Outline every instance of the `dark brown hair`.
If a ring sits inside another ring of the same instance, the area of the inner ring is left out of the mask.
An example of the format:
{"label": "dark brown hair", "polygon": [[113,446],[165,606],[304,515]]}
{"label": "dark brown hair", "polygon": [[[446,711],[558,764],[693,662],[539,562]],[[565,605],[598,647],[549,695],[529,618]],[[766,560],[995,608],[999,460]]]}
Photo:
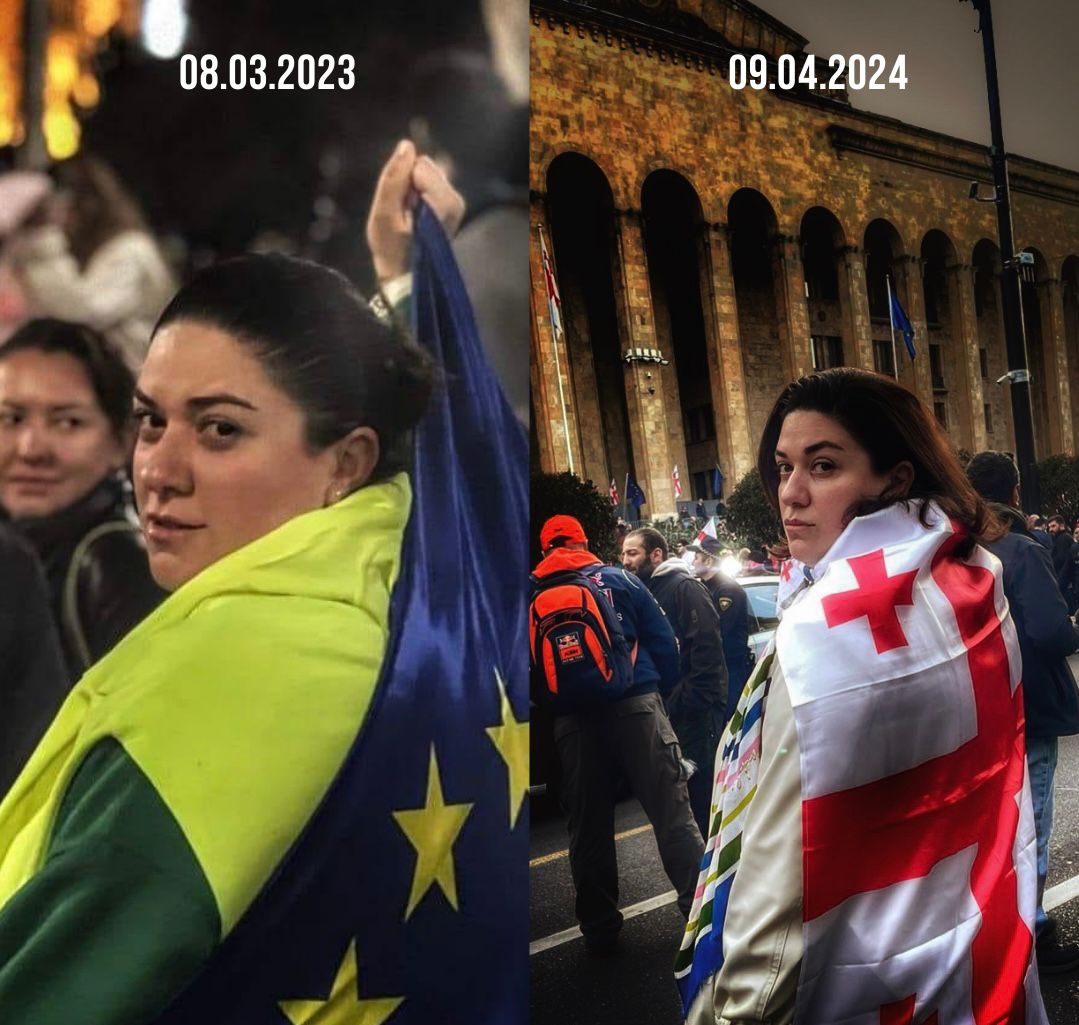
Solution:
{"label": "dark brown hair", "polygon": [[765,425],[758,453],[758,468],[768,501],[780,516],[778,493],[779,476],[775,460],[776,447],[785,417],[795,411],[815,411],[838,422],[868,454],[874,473],[884,474],[903,461],[911,463],[915,474],[906,496],[863,502],[851,510],[851,517],[864,515],[903,501],[921,500],[920,520],[927,526],[928,502],[935,502],[948,517],[959,522],[971,534],[969,545],[962,545],[957,554],[966,555],[975,542],[1000,538],[1006,530],[967,479],[951,441],[928,409],[915,395],[889,377],[854,368],[842,367],[808,375],[788,385],[778,398]]}
{"label": "dark brown hair", "polygon": [[659,549],[666,560],[669,555],[669,549],[665,538],[657,529],[649,527],[640,527],[627,532],[626,538],[639,537],[646,555],[650,556],[654,550]]}

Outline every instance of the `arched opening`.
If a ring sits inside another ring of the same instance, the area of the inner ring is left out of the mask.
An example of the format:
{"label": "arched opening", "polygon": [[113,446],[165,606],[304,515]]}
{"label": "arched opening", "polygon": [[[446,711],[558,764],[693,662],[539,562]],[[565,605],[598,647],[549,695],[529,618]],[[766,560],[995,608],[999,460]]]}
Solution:
{"label": "arched opening", "polygon": [[1052,405],[1049,374],[1056,371],[1049,348],[1052,338],[1048,305],[1045,294],[1049,277],[1048,266],[1043,255],[1036,248],[1028,247],[1025,251],[1034,257],[1033,269],[1028,265],[1021,269],[1022,310],[1029,370],[1031,375],[1030,391],[1035,437],[1035,452],[1039,460],[1059,450],[1059,411]]}
{"label": "arched opening", "polygon": [[983,238],[975,246],[973,252],[975,312],[979,347],[979,371],[982,377],[983,395],[983,411],[988,447],[995,450],[1014,452],[1015,446],[1011,404],[1010,387],[1006,382],[997,383],[1008,370],[1006,344],[1003,326],[1000,290],[1001,264],[999,249],[995,243]]}
{"label": "arched opening", "polygon": [[547,214],[560,293],[573,396],[584,463],[580,476],[595,481],[602,490],[611,477],[620,482],[633,467],[621,348],[617,324],[612,271],[614,256],[613,197],[604,173],[590,159],[575,153],[564,153],[551,162],[547,175]]}
{"label": "arched opening", "polygon": [[718,464],[716,425],[708,363],[705,323],[701,292],[701,244],[704,222],[700,201],[691,184],[678,173],[663,168],[648,175],[642,189],[642,217],[657,344],[671,363],[671,371],[664,372],[666,406],[668,410],[669,445],[673,463],[679,466],[683,489],[682,501],[719,498],[713,491],[713,470]]}
{"label": "arched opening", "polygon": [[841,274],[838,262],[846,239],[841,226],[834,214],[822,207],[813,207],[805,214],[801,222],[800,236],[810,330],[811,358],[814,369],[855,364],[856,342],[849,327],[853,322],[849,312],[849,286],[845,274]]}
{"label": "arched opening", "polygon": [[870,317],[870,328],[875,368],[878,372],[894,376],[913,390],[914,379],[902,337],[892,332],[889,303],[889,289],[896,290],[896,263],[904,251],[904,245],[896,228],[886,220],[877,218],[866,227],[863,243],[866,263],[866,286]]}
{"label": "arched opening", "polygon": [[956,250],[950,239],[939,229],[931,229],[923,238],[920,251],[923,262],[922,281],[927,332],[926,347],[929,360],[934,407],[943,425],[961,445],[971,445],[971,425],[969,421],[969,399],[962,339],[956,315],[961,303],[952,267],[956,264]]}
{"label": "arched opening", "polygon": [[736,298],[744,375],[750,386],[747,390],[749,430],[751,445],[755,449],[775,399],[790,380],[792,372],[783,353],[781,342],[776,287],[777,278],[775,240],[778,230],[778,222],[773,208],[759,191],[745,188],[735,193],[728,206],[732,274]]}
{"label": "arched opening", "polygon": [[1069,388],[1071,400],[1073,430],[1075,434],[1075,451],[1079,452],[1079,256],[1071,255],[1063,261],[1061,273],[1064,335],[1069,373]]}

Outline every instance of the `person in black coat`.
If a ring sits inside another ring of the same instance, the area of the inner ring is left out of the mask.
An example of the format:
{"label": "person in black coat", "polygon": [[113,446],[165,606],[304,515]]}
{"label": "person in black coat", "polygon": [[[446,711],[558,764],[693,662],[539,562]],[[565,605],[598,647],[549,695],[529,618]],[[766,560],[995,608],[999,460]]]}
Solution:
{"label": "person in black coat", "polygon": [[1038,968],[1043,975],[1079,969],[1079,944],[1061,945],[1055,934],[1055,925],[1041,906],[1048,864],[1048,844],[1053,822],[1054,778],[1059,737],[1079,733],[1079,693],[1066,657],[1079,649],[1079,636],[1060,591],[1049,553],[1032,535],[1019,508],[1019,475],[1011,457],[1001,452],[981,452],[967,465],[967,474],[976,490],[992,503],[992,510],[1010,526],[1010,532],[986,546],[1003,564],[1003,585],[1021,649],[1023,698],[1028,768],[1037,838],[1038,900],[1035,931]]}
{"label": "person in black coat", "polygon": [[738,699],[751,671],[752,663],[749,645],[749,600],[743,587],[719,568],[723,547],[717,539],[708,537],[688,546],[687,550],[694,553],[693,571],[705,586],[711,596],[719,614],[724,656],[728,677],[728,691],[724,720],[729,720],[735,709]]}
{"label": "person in black coat", "polygon": [[715,753],[725,725],[728,685],[728,675],[724,657],[719,613],[704,585],[691,574],[688,567],[681,559],[669,558],[666,540],[653,528],[645,527],[627,534],[623,541],[622,566],[644,581],[671,623],[679,642],[680,680],[667,702],[670,718],[685,757],[695,763],[697,770],[688,782],[689,795],[695,818],[703,836],[707,836],[710,816]]}
{"label": "person in black coat", "polygon": [[134,379],[121,354],[98,333],[82,325],[49,319],[29,321],[0,348],[0,505],[16,531],[33,547],[45,572],[52,612],[59,632],[69,679],[73,683],[165,597],[151,577],[141,534],[132,512],[125,472],[132,440],[131,419]]}
{"label": "person in black coat", "polygon": [[66,696],[68,683],[55,626],[50,612],[45,582],[33,551],[7,526],[0,523],[0,798],[4,795],[20,771]]}
{"label": "person in black coat", "polygon": [[1064,518],[1058,514],[1049,518],[1047,527],[1050,537],[1052,561],[1060,589],[1068,605],[1069,613],[1074,614],[1079,603],[1077,596],[1079,581],[1077,577],[1077,557],[1079,557],[1079,545],[1074,540]]}

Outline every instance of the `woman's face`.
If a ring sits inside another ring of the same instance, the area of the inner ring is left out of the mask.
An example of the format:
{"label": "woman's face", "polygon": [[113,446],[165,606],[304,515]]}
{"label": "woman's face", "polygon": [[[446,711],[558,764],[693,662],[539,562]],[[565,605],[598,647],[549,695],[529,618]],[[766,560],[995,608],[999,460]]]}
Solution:
{"label": "woman's face", "polygon": [[165,589],[175,589],[224,556],[271,531],[297,515],[323,506],[333,499],[340,484],[334,446],[314,455],[305,444],[305,417],[300,407],[271,381],[250,348],[222,330],[198,322],[180,320],[156,333],[136,388],[137,437],[134,456],[134,486],[154,579]]}
{"label": "woman's face", "polygon": [[815,565],[826,553],[844,530],[856,505],[866,499],[876,499],[889,489],[891,493],[904,492],[913,473],[906,462],[884,475],[873,472],[869,455],[837,421],[819,412],[796,411],[787,415],[782,425],[775,453],[779,478],[778,499],[791,555],[805,564]]}
{"label": "woman's face", "polygon": [[126,454],[94,392],[89,376],[78,359],[63,353],[47,353],[28,349],[14,352],[0,362],[0,503],[14,520],[46,516],[65,509],[89,493],[112,472],[124,465]]}

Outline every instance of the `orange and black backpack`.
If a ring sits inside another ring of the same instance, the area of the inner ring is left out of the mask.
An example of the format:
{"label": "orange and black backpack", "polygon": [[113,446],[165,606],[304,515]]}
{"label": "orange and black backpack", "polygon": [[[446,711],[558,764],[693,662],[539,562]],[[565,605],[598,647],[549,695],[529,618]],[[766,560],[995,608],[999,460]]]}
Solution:
{"label": "orange and black backpack", "polygon": [[567,570],[544,577],[531,577],[534,588],[530,605],[530,634],[531,668],[534,695],[559,710],[569,711],[621,698],[633,685],[633,666],[636,644],[631,647],[622,629],[611,598],[601,587],[597,579],[577,570]]}

